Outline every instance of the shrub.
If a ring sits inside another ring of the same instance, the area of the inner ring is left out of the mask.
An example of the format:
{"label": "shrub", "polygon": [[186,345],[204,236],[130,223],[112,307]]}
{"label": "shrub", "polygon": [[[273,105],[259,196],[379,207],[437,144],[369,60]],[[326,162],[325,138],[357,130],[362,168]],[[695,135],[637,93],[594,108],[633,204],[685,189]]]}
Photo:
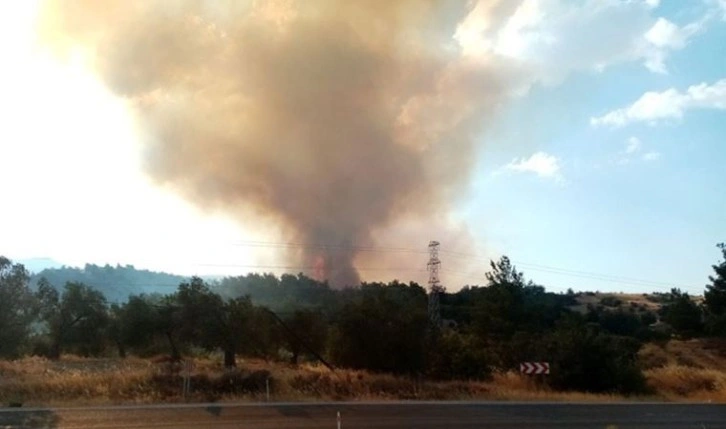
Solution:
{"label": "shrub", "polygon": [[437,340],[436,346],[432,348],[433,352],[430,353],[427,368],[428,375],[437,379],[476,379],[481,380],[490,378],[491,374],[488,358],[484,352],[484,348],[473,336],[460,334],[453,331],[444,331]]}
{"label": "shrub", "polygon": [[586,326],[579,321],[565,321],[552,333],[543,339],[543,347],[551,358],[551,374],[548,380],[552,387],[562,390],[578,390],[592,392],[622,393],[626,394],[647,392],[647,387],[644,376],[636,362],[636,356],[641,344],[634,339],[602,333],[592,327]]}
{"label": "shrub", "polygon": [[619,299],[613,296],[606,296],[601,299],[601,304],[608,307],[618,307],[622,305],[622,301]]}
{"label": "shrub", "polygon": [[703,316],[702,310],[690,297],[687,293],[684,293],[677,289],[672,289],[670,302],[662,307],[661,312],[662,320],[667,323],[680,335],[686,337],[698,336],[703,330],[702,316]]}
{"label": "shrub", "polygon": [[251,372],[240,370],[236,370],[227,372],[221,375],[214,383],[215,390],[221,393],[255,393],[264,392],[266,388],[266,384],[268,379],[272,382],[270,371],[264,370],[259,370]]}
{"label": "shrub", "polygon": [[604,311],[599,316],[599,322],[602,328],[615,335],[630,336],[635,336],[641,327],[641,321],[639,317],[632,313],[621,310],[616,310],[614,311]]}
{"label": "shrub", "polygon": [[641,323],[646,326],[649,326],[657,322],[657,318],[656,314],[650,311],[645,311],[640,315]]}
{"label": "shrub", "polygon": [[642,342],[652,342],[661,343],[666,342],[670,339],[671,335],[667,332],[663,330],[658,330],[650,328],[645,327],[641,327],[634,335],[635,338]]}

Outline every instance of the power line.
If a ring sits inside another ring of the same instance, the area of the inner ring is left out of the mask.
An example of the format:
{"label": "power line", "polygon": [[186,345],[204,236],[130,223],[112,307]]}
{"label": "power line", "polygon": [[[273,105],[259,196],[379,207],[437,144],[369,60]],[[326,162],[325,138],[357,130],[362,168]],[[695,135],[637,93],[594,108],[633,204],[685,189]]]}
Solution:
{"label": "power line", "polygon": [[[515,265],[524,267],[531,271],[542,272],[586,279],[604,281],[621,284],[625,284],[641,286],[646,286],[658,288],[668,288],[679,287],[684,289],[689,288],[689,286],[674,284],[674,283],[640,279],[629,277],[582,271],[554,267],[545,265],[522,262],[516,262]],[[476,260],[480,261],[482,260],[476,257],[464,256],[460,253],[454,252],[442,251],[442,253],[446,253],[456,258]]]}
{"label": "power line", "polygon": [[[591,276],[578,275],[547,270],[537,269],[531,269],[531,271],[542,272],[552,274],[599,281],[605,281],[614,284],[634,286],[641,286],[668,291],[673,288],[690,289],[688,286],[672,284],[668,286],[648,284],[629,281],[607,279]],[[484,280],[483,276],[477,275],[473,273],[464,273],[450,270],[442,270],[448,275],[452,275],[460,279],[466,279],[478,281]]]}
{"label": "power line", "polygon": [[[545,265],[521,262],[515,264],[533,271],[585,279],[594,280],[626,285],[654,287],[660,289],[669,289],[675,287],[679,287],[687,290],[691,287],[671,283],[598,273],[561,268]],[[365,252],[396,253],[405,253],[424,254],[428,252],[412,248],[402,247],[390,247],[343,245],[292,243],[282,243],[258,241],[241,241],[234,244],[241,246],[278,248],[313,249],[341,249]],[[491,259],[472,254],[449,250],[440,250],[440,252],[455,257],[478,261],[487,261]],[[358,271],[407,271],[412,272],[425,270],[406,268],[402,269],[398,268],[373,269],[357,268]],[[454,274],[459,277],[469,277],[446,269],[445,273]],[[293,267],[275,267],[282,269],[293,269]],[[300,269],[312,269],[312,267],[304,267]]]}
{"label": "power line", "polygon": [[[595,280],[627,285],[646,286],[658,288],[666,288],[679,287],[687,290],[691,286],[679,285],[668,282],[657,281],[585,271],[575,270],[525,262],[518,262],[515,264],[534,271],[586,279]],[[258,241],[241,241],[234,244],[241,246],[310,249],[342,249],[366,252],[395,253],[407,253],[424,254],[428,252],[413,248],[403,247],[389,247],[319,244],[291,243],[281,243]],[[443,249],[439,251],[450,256],[488,263],[490,259],[475,254]],[[365,271],[363,268],[358,271]]]}
{"label": "power line", "polygon": [[[425,254],[429,252],[418,249],[406,247],[367,246],[348,244],[336,244],[283,242],[257,241],[246,240],[228,243],[234,246],[257,248],[300,250],[347,250],[356,252]],[[518,262],[514,264],[532,271],[558,275],[627,285],[644,286],[669,289],[673,287],[679,287],[683,289],[690,289],[691,287],[672,283],[599,273],[583,271],[525,262]],[[311,270],[316,267],[300,265],[267,265],[245,264],[202,264],[188,264],[193,266],[250,269],[289,270]],[[396,267],[355,267],[359,272],[425,272],[426,268]],[[466,260],[489,263],[490,259],[476,254],[445,249],[441,249],[440,252],[450,257]],[[461,277],[474,278],[474,274],[464,274],[446,269],[445,272]]]}

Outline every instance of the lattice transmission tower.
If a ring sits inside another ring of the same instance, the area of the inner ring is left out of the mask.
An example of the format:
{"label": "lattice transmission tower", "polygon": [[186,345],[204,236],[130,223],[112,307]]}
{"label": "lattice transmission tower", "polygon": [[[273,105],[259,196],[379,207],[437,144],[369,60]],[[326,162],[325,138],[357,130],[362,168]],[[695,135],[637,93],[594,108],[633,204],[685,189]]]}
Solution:
{"label": "lattice transmission tower", "polygon": [[444,287],[441,285],[439,277],[439,271],[441,263],[438,256],[440,243],[437,241],[430,241],[428,246],[429,250],[429,260],[427,264],[427,268],[429,272],[429,279],[428,283],[429,287],[428,306],[428,310],[429,320],[432,327],[437,328],[441,326],[440,302],[440,296],[444,291]]}

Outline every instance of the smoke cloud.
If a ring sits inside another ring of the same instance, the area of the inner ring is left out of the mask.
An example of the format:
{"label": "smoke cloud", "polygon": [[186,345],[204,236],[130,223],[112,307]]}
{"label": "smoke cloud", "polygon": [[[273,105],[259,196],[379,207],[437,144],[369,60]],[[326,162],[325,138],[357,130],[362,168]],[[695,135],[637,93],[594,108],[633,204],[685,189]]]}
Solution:
{"label": "smoke cloud", "polygon": [[[445,215],[467,182],[476,155],[476,137],[507,93],[506,77],[515,71],[481,56],[474,60],[462,54],[452,35],[471,9],[461,1],[290,1],[242,2],[235,0],[106,0],[50,0],[43,4],[40,29],[44,42],[63,54],[82,50],[108,88],[130,101],[144,134],[144,160],[147,173],[161,185],[168,186],[200,206],[224,210],[250,225],[249,215],[282,228],[289,241],[311,245],[289,257],[337,286],[359,283],[354,246],[374,246],[374,233],[405,218],[424,218]],[[432,237],[420,237],[422,250]],[[322,243],[334,245],[328,250],[313,245]]]}

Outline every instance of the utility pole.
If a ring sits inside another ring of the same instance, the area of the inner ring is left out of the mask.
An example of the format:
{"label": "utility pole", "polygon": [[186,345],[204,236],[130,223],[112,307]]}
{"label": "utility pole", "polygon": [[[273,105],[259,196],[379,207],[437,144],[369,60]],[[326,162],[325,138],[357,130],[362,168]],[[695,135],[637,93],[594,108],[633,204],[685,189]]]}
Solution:
{"label": "utility pole", "polygon": [[429,279],[428,283],[429,287],[428,306],[428,312],[431,328],[436,329],[441,327],[440,301],[440,296],[444,291],[444,287],[441,285],[439,277],[439,271],[441,263],[438,256],[440,242],[436,241],[430,241],[428,245],[429,251],[429,260],[427,264],[427,268],[429,272]]}

